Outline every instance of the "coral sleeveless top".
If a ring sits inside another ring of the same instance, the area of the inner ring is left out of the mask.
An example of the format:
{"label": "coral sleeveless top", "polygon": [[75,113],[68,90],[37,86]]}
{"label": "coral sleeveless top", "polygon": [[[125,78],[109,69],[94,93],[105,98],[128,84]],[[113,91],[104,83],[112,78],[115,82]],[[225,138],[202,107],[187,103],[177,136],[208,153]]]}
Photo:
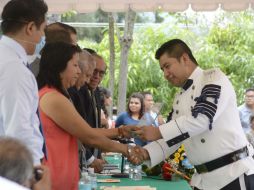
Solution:
{"label": "coral sleeveless top", "polygon": [[[43,131],[45,140],[47,155],[47,159],[44,158],[43,163],[49,167],[51,175],[52,185],[52,190],[78,190],[79,173],[78,148],[77,142],[77,138],[73,136],[64,130],[60,127],[49,117],[43,112],[39,106],[40,119],[42,124]],[[58,92],[60,94],[55,88],[43,87],[39,92],[39,97],[40,99],[47,93],[54,91]]]}

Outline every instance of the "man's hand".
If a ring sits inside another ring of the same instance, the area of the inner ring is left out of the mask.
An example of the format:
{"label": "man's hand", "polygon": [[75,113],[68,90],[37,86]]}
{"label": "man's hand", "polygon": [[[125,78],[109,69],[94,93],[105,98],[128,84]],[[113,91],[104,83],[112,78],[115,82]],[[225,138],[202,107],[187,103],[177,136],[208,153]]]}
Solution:
{"label": "man's hand", "polygon": [[139,128],[136,126],[126,125],[122,125],[119,129],[120,133],[122,134],[119,134],[125,138],[129,138],[128,139],[132,137],[133,133],[133,131],[137,130]]}
{"label": "man's hand", "polygon": [[103,169],[103,165],[107,162],[105,160],[101,159],[96,159],[95,157],[94,161],[88,166],[94,168],[94,172],[96,173],[100,173]]}
{"label": "man's hand", "polygon": [[148,160],[150,159],[149,155],[146,149],[143,148],[139,146],[129,146],[130,152],[129,150],[128,156],[129,157],[127,157],[130,162],[135,165],[140,165],[140,164],[144,162],[142,161]]}
{"label": "man's hand", "polygon": [[162,138],[162,136],[158,127],[150,126],[142,126],[144,127],[139,127],[134,131],[135,135],[135,137],[142,139],[144,141],[154,141]]}
{"label": "man's hand", "polygon": [[32,190],[51,190],[51,185],[50,172],[48,167],[43,165],[39,166],[37,166],[36,165],[35,170],[38,170],[38,174],[40,179],[38,181],[34,179],[34,181],[32,185]]}

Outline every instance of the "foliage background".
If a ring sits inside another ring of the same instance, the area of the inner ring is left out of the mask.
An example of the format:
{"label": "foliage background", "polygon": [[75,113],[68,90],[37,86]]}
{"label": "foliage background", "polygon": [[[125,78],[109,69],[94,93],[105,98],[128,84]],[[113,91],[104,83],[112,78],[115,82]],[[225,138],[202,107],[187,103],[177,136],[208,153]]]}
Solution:
{"label": "foliage background", "polygon": [[[207,68],[218,67],[228,76],[234,86],[239,104],[243,103],[243,97],[245,89],[254,86],[254,25],[254,16],[253,11],[249,11],[234,13],[228,13],[221,11],[214,19],[213,21],[208,24],[208,20],[200,13],[194,13],[188,16],[184,13],[167,14],[168,20],[164,18],[164,22],[158,25],[151,25],[147,24],[145,27],[135,28],[134,37],[134,41],[130,51],[129,59],[127,97],[133,92],[150,90],[153,93],[155,101],[164,102],[163,114],[166,115],[170,111],[174,95],[177,89],[169,85],[165,80],[161,71],[157,60],[155,60],[154,55],[158,47],[163,43],[173,38],[179,38],[185,41],[191,48],[200,66],[205,69]],[[102,40],[99,42],[91,41],[91,39],[85,38],[78,43],[83,47],[89,47],[97,50],[105,59],[109,64],[109,46],[107,30],[104,29]],[[115,72],[116,80],[116,84],[115,89],[118,89],[120,48],[116,37],[116,68]],[[103,81],[103,86],[108,87],[109,76],[107,75]],[[118,91],[114,91],[114,100],[117,100]]]}

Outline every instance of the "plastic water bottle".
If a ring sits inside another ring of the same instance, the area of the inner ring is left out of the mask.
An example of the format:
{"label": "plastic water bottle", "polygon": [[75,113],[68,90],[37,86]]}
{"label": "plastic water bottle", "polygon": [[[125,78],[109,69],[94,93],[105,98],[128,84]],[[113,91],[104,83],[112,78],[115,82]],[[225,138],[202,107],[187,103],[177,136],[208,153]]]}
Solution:
{"label": "plastic water bottle", "polygon": [[82,172],[82,176],[79,183],[79,190],[92,190],[91,181],[91,179],[89,175],[88,176],[88,172]]}
{"label": "plastic water bottle", "polygon": [[142,170],[141,165],[137,166],[133,165],[130,165],[129,174],[129,178],[133,180],[142,180]]}
{"label": "plastic water bottle", "polygon": [[95,173],[94,172],[94,168],[88,168],[89,175],[91,180],[91,188],[92,190],[96,190],[97,188],[97,177]]}
{"label": "plastic water bottle", "polygon": [[125,156],[124,161],[124,173],[125,173],[129,174],[130,170],[130,164]]}

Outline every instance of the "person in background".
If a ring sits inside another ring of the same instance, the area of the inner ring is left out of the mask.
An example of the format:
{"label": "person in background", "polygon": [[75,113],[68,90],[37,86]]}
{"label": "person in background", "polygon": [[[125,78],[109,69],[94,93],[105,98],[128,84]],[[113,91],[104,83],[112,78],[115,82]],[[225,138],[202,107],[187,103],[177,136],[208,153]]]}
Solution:
{"label": "person in background", "polygon": [[[151,93],[147,91],[143,92],[142,91],[142,95],[144,96],[145,114],[146,113],[147,120],[150,120],[153,125],[157,127],[160,125],[164,124],[165,122],[162,116],[159,112],[161,110],[156,110],[156,112],[153,110],[152,109],[153,105],[154,107],[154,102],[153,97]],[[160,109],[162,108],[157,108]]]}
{"label": "person in background", "polygon": [[101,112],[101,123],[103,127],[104,128],[109,129],[113,127],[112,125],[112,121],[109,116],[108,109],[108,107],[112,104],[112,100],[111,93],[108,89],[103,87],[99,87],[99,89],[101,96],[101,103],[102,107]]}
{"label": "person in background", "polygon": [[159,61],[160,67],[165,77],[171,85],[181,88],[176,96],[173,105],[172,120],[158,127],[148,126],[137,128],[135,134],[142,139],[146,140],[153,141],[144,147],[143,157],[149,166],[157,165],[175,151],[183,143],[189,162],[194,165],[196,172],[192,177],[190,184],[194,187],[194,190],[213,190],[217,189],[228,190],[254,190],[254,171],[253,148],[249,143],[242,129],[236,102],[236,95],[233,87],[230,81],[224,73],[219,69],[211,69],[205,70],[201,69],[187,44],[183,41],[179,39],[172,39],[162,45],[156,52],[156,57]]}
{"label": "person in background", "polygon": [[82,86],[87,82],[89,82],[95,68],[96,64],[96,63],[91,54],[85,50],[82,50],[81,54],[80,52],[79,62],[79,66],[81,70],[81,73],[78,78],[76,82],[75,86],[69,88],[68,91],[70,95],[74,105],[77,110],[84,119],[85,117],[85,111],[83,105],[83,99],[80,95],[79,91]]}
{"label": "person in background", "polygon": [[250,88],[245,91],[245,103],[242,105],[238,107],[241,123],[243,129],[245,133],[247,133],[251,130],[250,117],[250,116],[254,114],[254,88]]}
{"label": "person in background", "polygon": [[56,23],[52,23],[47,26],[46,32],[56,31],[63,30],[69,33],[71,40],[73,45],[77,45],[78,40],[77,33],[76,29],[73,27],[67,24],[60,22],[54,22]]}
{"label": "person in background", "polygon": [[37,77],[40,98],[39,105],[39,112],[44,133],[47,150],[47,157],[44,157],[43,162],[50,168],[52,183],[52,190],[78,190],[79,173],[78,148],[77,140],[80,140],[84,144],[94,147],[100,148],[106,151],[117,152],[121,153],[127,157],[133,164],[140,162],[141,158],[138,154],[140,148],[130,147],[110,140],[106,136],[110,137],[122,135],[121,130],[115,130],[110,133],[106,133],[110,130],[101,131],[100,129],[91,128],[85,120],[80,115],[76,110],[72,102],[67,89],[75,84],[81,72],[78,63],[81,50],[78,46],[61,42],[47,44],[42,51],[39,73]]}
{"label": "person in background", "polygon": [[[84,120],[86,117],[86,113],[83,106],[84,104],[84,100],[81,95],[79,91],[82,86],[86,83],[89,82],[95,68],[96,64],[92,56],[88,51],[82,49],[82,53],[80,55],[79,66],[81,70],[81,73],[78,78],[76,82],[75,86],[72,87],[68,89],[71,99],[76,109],[83,118]],[[98,159],[94,157],[90,150],[85,148],[83,144],[79,142],[79,152],[80,168],[82,171],[83,167],[89,167],[94,168],[94,172],[97,173],[101,172],[103,169],[103,165],[106,162],[102,159]]]}
{"label": "person in background", "polygon": [[[12,138],[8,137],[0,137],[0,176],[10,180],[11,181],[28,188],[34,190],[51,190],[51,184],[49,170],[46,166],[36,166],[34,169],[33,163],[33,159],[31,153],[28,149],[22,142],[17,139]],[[35,179],[34,172],[40,170],[40,179]],[[3,187],[1,183],[1,190]]]}
{"label": "person in background", "polygon": [[29,189],[16,183],[9,180],[0,176],[0,180],[1,188],[5,190],[29,190]]}
{"label": "person in background", "polygon": [[0,136],[9,136],[17,138],[24,142],[31,152],[33,156],[34,165],[38,165],[43,157],[43,153],[42,149],[43,145],[43,137],[39,128],[39,120],[37,114],[36,114],[38,106],[38,87],[34,76],[29,69],[27,55],[32,55],[35,51],[42,40],[43,40],[46,23],[45,18],[48,8],[46,4],[43,0],[10,0],[4,7],[2,13],[2,18],[1,27],[3,35],[0,41],[0,105]]}
{"label": "person in background", "polygon": [[[89,81],[82,86],[79,91],[80,96],[83,101],[81,103],[82,108],[83,106],[84,111],[84,115],[82,116],[89,125],[94,128],[102,128],[100,119],[101,117],[101,104],[99,88],[98,87],[102,80],[106,72],[107,68],[106,64],[102,57],[95,52],[94,50],[87,48],[84,49],[89,52],[92,56],[96,63],[96,66],[91,77]],[[101,150],[97,148],[93,147],[89,147],[84,144],[86,148],[86,153],[87,163],[89,166],[94,165],[93,167],[102,168],[102,163],[103,165],[104,161],[101,156]]]}
{"label": "person in background", "polygon": [[250,123],[251,127],[250,131],[246,134],[246,136],[248,140],[252,145],[254,148],[254,115],[251,115],[250,118]]}
{"label": "person in background", "polygon": [[[40,44],[40,51],[45,45],[46,44],[56,42],[61,42],[70,43],[76,45],[77,45],[77,33],[74,27],[71,26],[60,22],[57,22],[50,24],[46,27],[45,32],[45,39],[44,37]],[[29,59],[30,66],[29,66],[33,74],[34,74],[36,78],[39,72],[39,66],[41,54],[41,53],[42,52],[37,50],[34,55],[30,56]]]}
{"label": "person in background", "polygon": [[[141,119],[144,115],[145,111],[144,102],[144,98],[142,94],[140,93],[133,93],[129,98],[127,105],[127,111],[120,114],[117,118],[115,122],[115,127],[117,128],[122,126],[123,125],[139,125]],[[141,146],[143,146],[147,144],[147,142],[145,141],[143,141],[138,138],[134,138],[135,144]]]}

